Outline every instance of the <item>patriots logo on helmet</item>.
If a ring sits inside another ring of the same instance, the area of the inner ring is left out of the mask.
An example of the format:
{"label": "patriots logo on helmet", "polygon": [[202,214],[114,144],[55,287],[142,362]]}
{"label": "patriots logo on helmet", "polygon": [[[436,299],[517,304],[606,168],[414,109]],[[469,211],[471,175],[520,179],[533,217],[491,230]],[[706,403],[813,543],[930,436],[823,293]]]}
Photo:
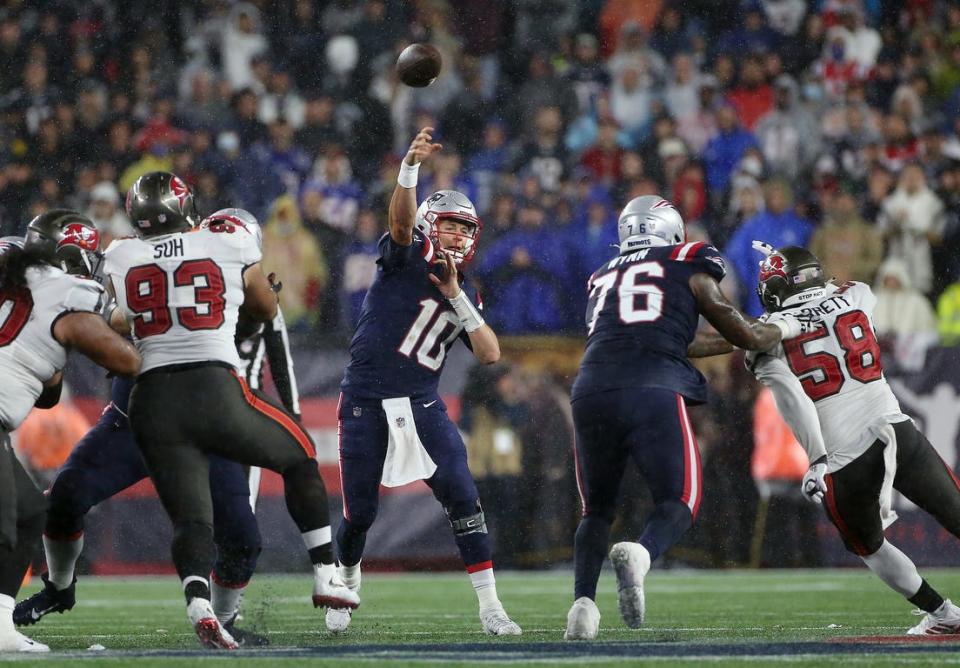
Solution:
{"label": "patriots logo on helmet", "polygon": [[662,199],[654,204],[649,208],[654,209],[666,207],[672,207],[672,205],[668,200]]}
{"label": "patriots logo on helmet", "polygon": [[760,263],[760,271],[759,280],[763,282],[775,276],[782,277],[785,281],[788,278],[784,269],[785,260],[780,254],[773,254]]}
{"label": "patriots logo on helmet", "polygon": [[176,176],[172,176],[170,183],[170,189],[173,195],[177,198],[180,212],[183,213],[186,200],[190,193],[187,187],[180,178]]}
{"label": "patriots logo on helmet", "polygon": [[62,238],[57,245],[58,249],[68,245],[74,245],[84,250],[91,251],[96,251],[99,246],[99,234],[96,229],[79,223],[71,223],[64,228]]}

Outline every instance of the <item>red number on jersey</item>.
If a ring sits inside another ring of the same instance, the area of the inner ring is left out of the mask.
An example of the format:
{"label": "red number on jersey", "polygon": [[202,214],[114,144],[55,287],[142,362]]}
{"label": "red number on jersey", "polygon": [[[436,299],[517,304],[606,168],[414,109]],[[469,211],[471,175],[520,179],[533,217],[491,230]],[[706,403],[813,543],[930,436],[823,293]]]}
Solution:
{"label": "red number on jersey", "polygon": [[11,304],[9,312],[0,325],[0,347],[5,347],[15,340],[29,319],[34,304],[30,290],[23,287],[9,287],[0,289],[0,314],[8,303]]}
{"label": "red number on jersey", "polygon": [[[194,287],[195,307],[178,307],[176,311],[177,321],[190,331],[216,329],[224,323],[225,297],[225,282],[220,267],[210,259],[186,260],[173,271],[174,287]],[[168,302],[167,273],[156,264],[135,267],[128,272],[125,279],[125,290],[129,309],[136,314],[133,320],[134,335],[140,339],[165,333],[172,327],[172,317]],[[206,312],[201,312],[198,307],[206,304]]]}
{"label": "red number on jersey", "polygon": [[[814,401],[838,394],[845,382],[839,360],[835,355],[823,351],[808,353],[805,349],[805,343],[830,336],[830,332],[824,327],[783,343],[789,365],[794,374],[798,376],[807,395]],[[833,330],[844,353],[844,362],[851,378],[867,384],[882,377],[879,346],[866,314],[861,311],[852,311],[837,318]],[[813,373],[819,369],[824,379],[818,380]]]}
{"label": "red number on jersey", "polygon": [[[217,329],[223,324],[225,304],[225,284],[221,268],[210,259],[184,261],[174,272],[174,283],[176,287],[193,286],[197,305],[207,305],[206,313],[201,313],[197,307],[177,307],[177,316],[180,323],[189,330]],[[198,279],[203,279],[204,283],[198,284]]]}
{"label": "red number on jersey", "polygon": [[133,330],[136,337],[140,339],[165,333],[172,327],[172,319],[167,306],[168,298],[166,274],[157,264],[151,264],[134,267],[125,276],[125,292],[129,309],[137,315],[133,319]]}

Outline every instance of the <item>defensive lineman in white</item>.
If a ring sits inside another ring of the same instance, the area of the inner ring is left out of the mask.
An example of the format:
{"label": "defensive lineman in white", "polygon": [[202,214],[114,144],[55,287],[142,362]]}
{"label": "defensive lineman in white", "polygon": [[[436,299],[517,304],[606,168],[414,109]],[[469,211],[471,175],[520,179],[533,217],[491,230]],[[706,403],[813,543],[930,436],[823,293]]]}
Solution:
{"label": "defensive lineman in white", "polygon": [[877,300],[868,285],[854,281],[838,285],[827,281],[818,258],[804,248],[788,247],[775,250],[759,241],[753,246],[768,255],[761,264],[758,293],[768,314],[789,314],[819,327],[766,353],[748,353],[747,366],[760,381],[771,388],[781,413],[808,454],[811,465],[803,480],[803,493],[815,503],[824,503],[848,550],[859,556],[878,577],[920,609],[923,619],[906,633],[914,636],[960,633],[960,608],[944,598],[921,577],[911,559],[884,538],[883,530],[897,518],[890,506],[893,488],[935,517],[942,526],[960,539],[960,482],[908,416],[902,413],[898,402],[886,382],[871,318]]}

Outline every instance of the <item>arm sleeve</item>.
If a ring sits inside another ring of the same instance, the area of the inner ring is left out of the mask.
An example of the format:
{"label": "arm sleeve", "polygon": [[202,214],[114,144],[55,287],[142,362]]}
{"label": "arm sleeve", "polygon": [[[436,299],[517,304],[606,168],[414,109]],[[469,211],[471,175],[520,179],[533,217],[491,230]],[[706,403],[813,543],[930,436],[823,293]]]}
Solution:
{"label": "arm sleeve", "polygon": [[265,324],[263,336],[268,361],[273,380],[285,409],[299,419],[301,414],[299,400],[299,395],[288,335],[282,313],[279,309],[273,320]]}
{"label": "arm sleeve", "polygon": [[760,382],[771,389],[779,412],[792,431],[812,462],[827,454],[816,408],[813,402],[804,392],[801,384],[791,371],[784,360],[768,354],[761,354],[752,360],[752,371]]}

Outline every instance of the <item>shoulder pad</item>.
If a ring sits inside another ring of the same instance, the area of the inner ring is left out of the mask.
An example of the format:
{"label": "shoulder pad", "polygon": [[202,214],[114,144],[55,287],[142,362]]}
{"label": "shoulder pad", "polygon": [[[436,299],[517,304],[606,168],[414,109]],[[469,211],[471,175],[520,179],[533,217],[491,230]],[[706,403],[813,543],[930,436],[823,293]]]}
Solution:
{"label": "shoulder pad", "polygon": [[82,311],[99,313],[103,305],[106,295],[104,288],[94,280],[65,275],[64,295],[62,305],[66,311]]}
{"label": "shoulder pad", "polygon": [[673,261],[689,263],[696,272],[706,273],[717,280],[722,280],[726,273],[725,261],[719,251],[711,245],[701,242],[688,242],[674,247],[668,258]]}

